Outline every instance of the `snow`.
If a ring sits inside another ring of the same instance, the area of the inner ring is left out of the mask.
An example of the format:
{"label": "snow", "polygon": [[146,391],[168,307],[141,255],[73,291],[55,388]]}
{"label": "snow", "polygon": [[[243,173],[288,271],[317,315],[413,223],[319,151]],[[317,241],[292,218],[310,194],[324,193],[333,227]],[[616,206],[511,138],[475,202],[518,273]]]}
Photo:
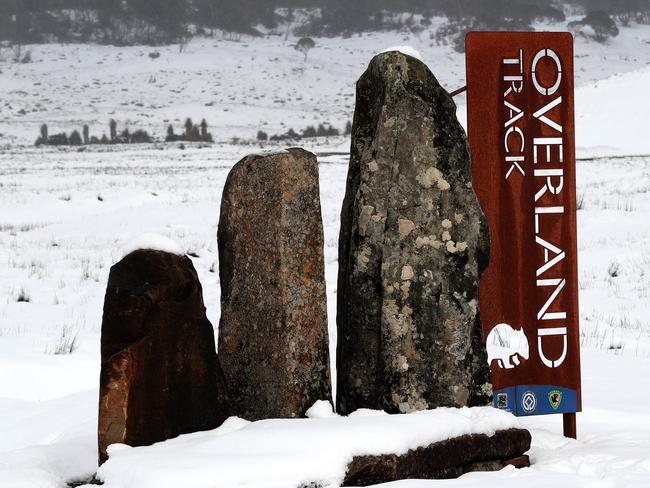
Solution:
{"label": "snow", "polygon": [[650,113],[650,95],[648,91],[650,84],[650,66],[634,72],[615,75],[580,88],[576,91],[575,104],[577,152],[579,156],[587,156],[595,153],[599,155],[642,154],[650,154],[650,138],[647,133],[647,118]]}
{"label": "snow", "polygon": [[139,236],[126,247],[123,254],[125,256],[137,250],[152,250],[165,252],[182,256],[186,255],[182,247],[174,240],[156,233],[144,233]]}
{"label": "snow", "polygon": [[286,149],[262,149],[264,150],[260,150],[250,153],[246,153],[246,155],[252,155],[264,157],[276,155],[281,154],[286,154],[290,152]]}
{"label": "snow", "polygon": [[385,411],[380,410],[364,408],[360,408],[349,414],[351,415],[348,416],[355,417],[353,416],[367,417],[380,416],[387,415]]}
{"label": "snow", "polygon": [[393,51],[397,51],[401,53],[415,58],[420,61],[424,62],[421,53],[411,46],[395,46],[383,50],[381,53],[384,53]]}
{"label": "snow", "polygon": [[305,413],[306,418],[327,418],[337,416],[334,412],[333,407],[330,401],[324,400],[317,400]]}
{"label": "snow", "polygon": [[[189,253],[201,281],[209,320],[218,325],[220,295],[216,233],[222,189],[229,170],[245,153],[282,150],[281,145],[250,142],[260,129],[272,134],[328,122],[342,130],[354,111],[354,84],[380,46],[410,44],[435,64],[430,67],[443,86],[452,90],[464,84],[464,58],[449,46],[435,45],[426,30],[420,34],[385,32],[350,37],[317,39],[308,61],[280,38],[243,40],[194,39],[181,54],[176,46],[161,47],[159,60],[148,59],[149,48],[84,45],[31,45],[34,64],[1,64],[0,103],[0,487],[47,487],[89,477],[96,468],[96,439],[100,330],[103,300],[110,266],[122,259],[122,252],[143,229],[168,237]],[[562,438],[560,416],[524,418],[519,421],[533,432],[532,468],[491,473],[474,473],[449,481],[408,481],[386,485],[406,488],[464,486],[545,488],[549,486],[643,488],[650,486],[650,311],[650,223],[650,138],[646,134],[650,79],[650,27],[634,24],[603,45],[575,38],[576,111],[579,273],[584,413],[578,414],[578,441]],[[347,172],[349,137],[302,140],[296,144],[318,154],[324,236],[331,362],[335,365],[337,255],[339,220]],[[216,144],[156,144],[125,146],[93,146],[83,150],[32,146],[41,123],[47,122],[52,134],[88,123],[93,136],[107,131],[108,119],[162,135],[170,122],[179,129],[186,117],[208,119]],[[219,429],[223,439],[261,431],[261,426],[232,418]],[[325,404],[318,404],[307,422],[338,421]],[[380,422],[387,414],[367,409],[347,418]],[[321,440],[310,438],[303,446],[290,446],[302,460]],[[455,97],[460,120],[465,120],[465,94]],[[138,449],[124,448],[114,459],[140,456]],[[64,353],[72,341],[75,345],[71,354]],[[30,301],[17,301],[24,291]],[[163,444],[150,449],[172,450]],[[563,29],[559,23],[544,30]],[[274,457],[281,467],[288,461]]]}
{"label": "snow", "polygon": [[97,414],[98,390],[92,390],[60,399],[41,402],[29,402],[5,399],[0,399],[0,462],[0,485],[4,488],[60,488],[63,480],[80,479],[87,479],[95,472],[97,464],[96,437],[93,433],[97,426]]}
{"label": "snow", "polygon": [[198,488],[220,486],[247,486],[251,488],[296,487],[304,483],[318,482],[320,486],[338,486],[344,479],[346,466],[356,455],[403,454],[412,449],[465,434],[492,434],[497,430],[517,427],[519,423],[515,417],[505,412],[488,407],[458,409],[444,408],[407,414],[296,419],[275,419],[239,424],[234,430],[230,424],[212,431],[185,435],[147,447],[111,447],[108,461],[97,471],[106,488],[176,488],[181,485]]}
{"label": "snow", "polygon": [[[48,124],[50,134],[81,128],[88,123],[91,135],[108,134],[108,122],[112,118],[118,122],[118,130],[142,128],[162,139],[169,123],[180,133],[186,116],[198,121],[205,118],[216,141],[224,143],[236,138],[254,140],[259,129],[272,134],[283,134],[290,128],[299,131],[308,126],[329,123],[341,130],[352,117],[354,109],[354,84],[372,57],[384,46],[411,46],[430,62],[430,68],[443,87],[450,91],[465,85],[465,55],[456,52],[450,44],[438,44],[430,37],[444,21],[434,17],[431,27],[419,33],[397,32],[371,32],[344,38],[314,38],[317,47],[310,52],[308,61],[294,47],[297,37],[244,38],[241,43],[219,38],[194,38],[180,53],[178,45],[156,47],[159,59],[148,58],[152,48],[144,46],[121,47],[76,44],[68,45],[49,44],[24,46],[32,52],[33,63],[3,63],[0,93],[0,144],[33,144],[43,122]],[[650,37],[650,25],[631,24],[604,45],[581,37],[575,39],[575,76],[577,90],[615,75],[637,71],[650,62],[650,51],[646,42]],[[537,30],[566,30],[566,23],[536,25]],[[460,113],[464,113],[465,95],[455,97]],[[613,112],[613,117],[622,118],[622,112]],[[621,98],[630,95],[622,91]]]}

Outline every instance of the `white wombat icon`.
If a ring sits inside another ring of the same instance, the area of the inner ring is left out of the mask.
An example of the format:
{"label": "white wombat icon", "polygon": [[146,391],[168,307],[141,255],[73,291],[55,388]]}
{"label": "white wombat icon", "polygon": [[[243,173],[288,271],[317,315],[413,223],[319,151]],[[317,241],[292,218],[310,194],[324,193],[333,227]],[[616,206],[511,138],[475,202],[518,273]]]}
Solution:
{"label": "white wombat icon", "polygon": [[500,368],[510,369],[520,365],[520,358],[529,359],[529,347],[527,339],[523,329],[516,330],[508,324],[504,323],[500,323],[493,327],[488,335],[486,343],[488,356],[488,365],[496,358],[497,364]]}

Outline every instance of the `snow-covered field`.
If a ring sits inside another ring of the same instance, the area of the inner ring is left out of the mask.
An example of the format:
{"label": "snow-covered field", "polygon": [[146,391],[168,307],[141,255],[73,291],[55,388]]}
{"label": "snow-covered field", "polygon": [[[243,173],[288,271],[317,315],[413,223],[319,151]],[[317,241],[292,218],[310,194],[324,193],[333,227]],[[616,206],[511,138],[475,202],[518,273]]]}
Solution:
{"label": "snow-covered field", "polygon": [[[89,125],[91,135],[109,134],[108,122],[112,118],[118,121],[118,130],[141,128],[163,138],[169,123],[174,124],[177,134],[187,116],[197,122],[205,117],[216,140],[229,141],[233,138],[252,139],[260,129],[272,134],[285,132],[291,127],[298,132],[309,125],[326,122],[341,130],[351,120],[354,107],[354,83],[373,55],[390,46],[411,45],[420,53],[442,85],[450,91],[465,85],[464,55],[456,52],[449,46],[439,46],[430,37],[443,20],[437,17],[430,29],[417,34],[388,32],[357,35],[347,38],[318,38],[306,61],[301,53],[293,49],[296,39],[277,36],[263,39],[245,38],[240,42],[201,38],[192,40],[181,52],[178,45],[154,48],[144,46],[122,47],[87,45],[37,45],[24,47],[31,50],[33,62],[26,64],[0,62],[0,144],[34,144],[42,123],[48,123],[50,134],[82,128],[83,124]],[[650,25],[633,24],[604,46],[581,38],[576,39],[575,73],[577,86],[590,86],[613,75],[636,71],[650,63]],[[585,103],[577,111],[578,119],[602,114],[590,127],[609,120],[609,112],[638,111],[638,99],[617,96],[641,88],[632,80],[594,89],[594,96],[607,90],[613,97],[599,97],[600,105]],[[581,133],[587,146],[612,146],[601,133]],[[566,30],[566,23],[536,26],[538,30]],[[636,148],[615,146],[620,152]],[[148,57],[154,51],[161,55],[155,59]],[[625,128],[632,127],[634,118],[626,122]],[[459,106],[465,103],[464,95],[458,98]],[[647,95],[642,102],[648,108]]]}
{"label": "snow-covered field", "polygon": [[[147,57],[152,48],[42,45],[31,47],[34,64],[0,63],[0,487],[59,487],[64,481],[86,477],[96,470],[95,438],[101,314],[108,271],[136,236],[153,231],[177,240],[190,255],[201,279],[210,321],[219,323],[216,231],[221,193],[230,166],[258,145],[233,144],[232,138],[253,139],[259,129],[275,134],[327,121],[341,130],[353,114],[354,83],[373,54],[393,44],[411,44],[417,49],[444,86],[453,89],[464,85],[464,58],[446,46],[437,46],[424,34],[380,33],[345,39],[318,39],[306,62],[283,38],[230,41],[197,38],[180,53],[177,45],[160,48],[158,60]],[[650,487],[650,223],[650,137],[646,129],[650,106],[650,26],[632,26],[604,46],[576,39],[576,129],[579,161],[577,175],[584,412],[578,416],[579,441],[562,439],[559,416],[521,419],[533,432],[532,468],[467,475],[455,481],[397,483],[392,486],[500,486]],[[92,146],[84,150],[31,147],[41,123],[48,123],[51,134],[89,124],[93,136],[108,132],[108,119],[115,118],[121,127],[144,128],[161,138],[169,122],[179,129],[186,116],[208,120],[217,143],[207,146],[174,143],[127,146]],[[334,345],[338,224],[347,168],[348,138],[301,140],[300,145],[319,154],[330,333]],[[464,96],[457,99],[460,119],[464,120]]]}

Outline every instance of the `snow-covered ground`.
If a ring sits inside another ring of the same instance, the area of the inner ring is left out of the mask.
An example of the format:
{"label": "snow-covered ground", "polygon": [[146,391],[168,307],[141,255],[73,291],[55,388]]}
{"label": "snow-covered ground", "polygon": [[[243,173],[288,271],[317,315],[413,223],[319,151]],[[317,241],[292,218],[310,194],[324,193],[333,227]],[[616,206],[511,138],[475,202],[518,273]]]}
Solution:
{"label": "snow-covered ground", "polygon": [[212,431],[189,434],[152,446],[136,448],[120,445],[109,446],[109,459],[97,473],[107,488],[175,488],[181,485],[197,488],[208,488],[216,486],[258,486],[268,488],[282,488],[304,486],[335,487],[344,480],[347,466],[354,456],[379,455],[387,453],[404,454],[409,450],[453,437],[470,434],[493,435],[496,430],[518,427],[517,419],[508,413],[488,407],[480,407],[459,409],[445,408],[402,415],[388,415],[381,411],[361,409],[346,417],[334,416],[329,406],[330,415],[305,419],[272,419],[252,423],[238,418],[230,418],[219,428]]}
{"label": "snow-covered ground", "polygon": [[[239,43],[197,38],[181,53],[177,46],[158,48],[160,59],[149,59],[150,48],[40,45],[31,47],[35,63],[0,65],[0,487],[59,487],[63,481],[88,476],[96,469],[95,439],[101,314],[108,270],[142,232],[156,232],[179,242],[192,259],[200,277],[210,321],[219,323],[216,233],[221,193],[230,166],[258,145],[233,144],[231,138],[253,139],[259,128],[273,134],[326,121],[341,129],[353,114],[354,83],[373,54],[391,45],[414,45],[443,85],[452,89],[464,84],[463,57],[446,46],[437,46],[424,34],[375,33],[347,39],[318,39],[306,62],[283,38],[247,40]],[[468,475],[453,481],[396,483],[398,487],[443,486],[503,486],[650,487],[650,268],[650,142],[646,119],[650,113],[650,26],[633,26],[604,46],[576,39],[576,127],[578,151],[579,255],[584,401],[585,412],[578,416],[579,441],[562,439],[559,416],[521,419],[533,431],[532,468]],[[178,133],[185,117],[206,118],[218,143],[210,146],[169,144],[88,147],[84,150],[31,147],[42,121],[49,124],[50,134],[89,125],[93,136],[108,132],[108,118],[162,136],[168,123],[174,123]],[[319,155],[330,334],[334,345],[338,230],[347,166],[348,138],[302,140],[299,144]],[[460,119],[464,120],[464,96],[457,99]]]}

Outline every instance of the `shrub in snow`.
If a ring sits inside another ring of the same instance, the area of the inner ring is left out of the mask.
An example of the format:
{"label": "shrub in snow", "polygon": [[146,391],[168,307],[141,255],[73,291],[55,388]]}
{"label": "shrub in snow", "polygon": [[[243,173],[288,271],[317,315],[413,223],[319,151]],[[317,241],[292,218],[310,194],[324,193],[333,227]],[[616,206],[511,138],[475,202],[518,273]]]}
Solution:
{"label": "shrub in snow", "polygon": [[16,302],[21,302],[28,303],[32,300],[31,299],[29,292],[25,287],[21,287],[16,294],[15,299]]}
{"label": "shrub in snow", "polygon": [[306,128],[302,130],[302,137],[308,138],[309,137],[315,137],[317,136],[317,132],[314,126],[307,126]]}
{"label": "shrub in snow", "polygon": [[81,145],[82,143],[82,138],[80,134],[77,130],[74,130],[70,135],[68,139],[69,144],[72,145]]}
{"label": "shrub in snow", "polygon": [[172,142],[176,140],[176,136],[174,133],[174,129],[172,125],[170,124],[169,123],[167,130],[167,134],[165,140],[167,142]]}
{"label": "shrub in snow", "polygon": [[148,143],[152,142],[152,139],[147,132],[141,129],[138,129],[130,135],[129,142],[132,143]]}
{"label": "shrub in snow", "polygon": [[256,137],[258,141],[267,141],[268,139],[268,135],[266,132],[259,130]]}
{"label": "shrub in snow", "polygon": [[204,118],[199,126],[193,123],[191,118],[188,117],[184,124],[184,132],[179,135],[175,135],[173,126],[171,124],[168,126],[165,140],[166,142],[183,141],[190,141],[213,142],[212,134],[208,130],[208,124]]}
{"label": "shrub in snow", "polygon": [[48,128],[47,124],[42,124],[40,128],[40,137],[36,139],[35,145],[38,146],[44,144],[48,144]]}
{"label": "shrub in snow", "polygon": [[329,125],[325,126],[324,124],[319,124],[317,129],[316,132],[316,136],[319,137],[339,136],[339,130]]}
{"label": "shrub in snow", "polygon": [[54,344],[46,346],[45,354],[62,355],[72,354],[77,349],[78,341],[78,331],[74,330],[71,326],[64,326],[62,329],[60,334]]}
{"label": "shrub in snow", "polygon": [[[89,141],[88,126],[84,124],[83,131],[83,139],[78,130],[73,130],[69,136],[64,132],[50,136],[48,134],[48,128],[47,124],[42,124],[40,128],[40,135],[35,142],[35,146],[44,145],[78,145],[87,144],[92,141],[90,139]],[[95,137],[95,142],[99,142]]]}
{"label": "shrub in snow", "polygon": [[605,11],[591,11],[582,19],[578,21],[569,22],[568,27],[574,34],[593,39],[600,43],[605,42],[608,38],[617,36],[619,32],[618,28],[610,16]]}
{"label": "shrub in snow", "polygon": [[112,119],[109,121],[110,137],[110,141],[113,142],[117,137],[117,125],[116,120]]}
{"label": "shrub in snow", "polygon": [[286,132],[286,133],[278,135],[274,135],[270,136],[269,140],[272,141],[295,140],[299,140],[301,136],[297,133],[291,128]]}
{"label": "shrub in snow", "polygon": [[68,145],[69,143],[68,136],[64,133],[58,133],[60,134],[55,134],[51,136],[49,136],[48,140],[48,144],[51,145]]}
{"label": "shrub in snow", "polygon": [[307,37],[303,37],[298,40],[295,44],[294,49],[304,54],[304,59],[307,60],[308,52],[315,47],[315,43],[312,38]]}
{"label": "shrub in snow", "polygon": [[128,128],[125,128],[121,133],[115,140],[114,142],[121,143],[129,143],[130,141],[130,132]]}
{"label": "shrub in snow", "polygon": [[191,130],[189,134],[186,134],[187,139],[191,141],[199,141],[201,140],[200,131],[198,126],[194,125]]}
{"label": "shrub in snow", "polygon": [[615,261],[611,261],[609,264],[608,269],[607,271],[609,276],[613,278],[619,276],[621,270],[621,266],[619,262]]}

